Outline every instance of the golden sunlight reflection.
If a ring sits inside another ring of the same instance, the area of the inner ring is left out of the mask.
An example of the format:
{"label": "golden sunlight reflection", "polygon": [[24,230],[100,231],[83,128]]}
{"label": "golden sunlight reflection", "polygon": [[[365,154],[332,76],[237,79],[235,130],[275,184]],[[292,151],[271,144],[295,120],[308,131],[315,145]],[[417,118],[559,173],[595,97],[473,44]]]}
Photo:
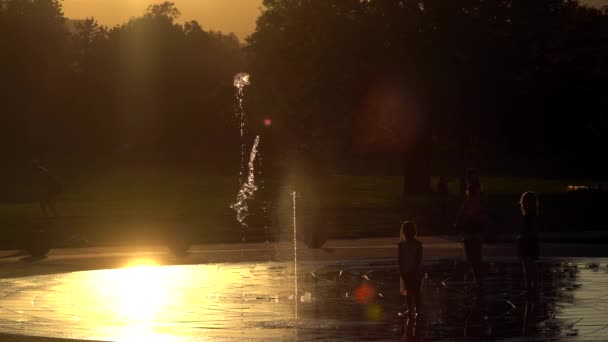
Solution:
{"label": "golden sunlight reflection", "polygon": [[229,333],[241,334],[239,328],[244,321],[254,325],[269,321],[292,319],[294,301],[278,299],[294,294],[290,278],[285,276],[286,269],[282,266],[260,265],[253,264],[236,266],[228,264],[159,266],[153,260],[141,259],[127,264],[122,268],[70,273],[62,276],[48,289],[48,293],[36,298],[36,305],[42,309],[50,309],[65,325],[83,327],[93,332],[90,338],[98,340],[112,339],[118,341],[167,341],[172,342],[186,340],[188,336],[204,334]]}
{"label": "golden sunlight reflection", "polygon": [[113,303],[119,314],[122,318],[132,321],[148,321],[154,319],[167,298],[166,284],[166,280],[171,278],[166,271],[149,264],[144,263],[115,271],[107,275],[105,281],[99,283],[101,293],[105,294],[104,299],[109,303]]}

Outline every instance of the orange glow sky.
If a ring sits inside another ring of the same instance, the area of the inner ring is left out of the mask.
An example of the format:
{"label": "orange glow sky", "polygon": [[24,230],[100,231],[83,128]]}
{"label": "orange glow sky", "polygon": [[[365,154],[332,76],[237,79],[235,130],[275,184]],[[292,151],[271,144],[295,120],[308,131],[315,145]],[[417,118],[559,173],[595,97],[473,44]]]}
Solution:
{"label": "orange glow sky", "polygon": [[[233,32],[242,40],[255,30],[255,21],[260,12],[259,9],[263,0],[172,0],[182,13],[179,21],[197,20],[205,30],[218,30],[226,33]],[[163,2],[161,0],[63,0],[64,14],[71,19],[83,19],[89,17],[95,17],[101,25],[114,26],[126,22],[129,18],[143,14],[150,4]],[[583,0],[580,2],[599,7],[608,5],[608,0]]]}
{"label": "orange glow sky", "polygon": [[[218,30],[225,33],[234,32],[241,40],[255,30],[255,21],[260,12],[259,10],[262,0],[172,0],[182,14],[178,21],[197,20],[205,30]],[[83,19],[89,17],[95,17],[101,25],[114,26],[126,22],[129,18],[142,15],[150,4],[161,3],[161,0],[63,0],[63,10],[66,17],[72,19]]]}

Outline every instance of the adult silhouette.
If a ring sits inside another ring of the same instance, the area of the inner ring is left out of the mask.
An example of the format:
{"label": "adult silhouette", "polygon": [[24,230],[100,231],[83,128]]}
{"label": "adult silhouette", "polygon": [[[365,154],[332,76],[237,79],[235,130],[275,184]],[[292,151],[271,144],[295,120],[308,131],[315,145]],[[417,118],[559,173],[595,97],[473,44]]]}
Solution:
{"label": "adult silhouette", "polygon": [[38,201],[44,216],[47,218],[53,219],[57,217],[57,212],[55,202],[56,197],[61,191],[61,185],[42,163],[37,160],[33,160],[31,164],[34,172]]}

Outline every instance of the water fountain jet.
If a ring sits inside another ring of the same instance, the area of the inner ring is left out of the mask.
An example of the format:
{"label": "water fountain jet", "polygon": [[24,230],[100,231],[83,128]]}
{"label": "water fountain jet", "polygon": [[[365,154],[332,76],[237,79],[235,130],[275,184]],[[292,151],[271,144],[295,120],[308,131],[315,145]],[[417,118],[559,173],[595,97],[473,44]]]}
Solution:
{"label": "water fountain jet", "polygon": [[297,264],[297,206],[297,193],[294,189],[292,192],[293,228],[293,233],[294,255],[294,286],[295,316],[296,322],[298,318],[298,303],[299,299],[298,294],[298,287]]}

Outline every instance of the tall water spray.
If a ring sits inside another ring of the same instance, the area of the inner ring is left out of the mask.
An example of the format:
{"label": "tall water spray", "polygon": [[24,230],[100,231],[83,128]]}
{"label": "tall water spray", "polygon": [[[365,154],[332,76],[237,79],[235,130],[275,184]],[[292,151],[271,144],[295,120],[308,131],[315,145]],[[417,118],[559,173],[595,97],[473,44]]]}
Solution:
{"label": "tall water spray", "polygon": [[233,84],[237,90],[236,95],[236,103],[235,114],[239,123],[240,135],[241,161],[240,166],[239,181],[241,185],[244,181],[245,155],[245,143],[244,138],[246,122],[246,117],[243,103],[244,101],[244,88],[250,84],[250,75],[246,73],[240,73],[235,75]]}
{"label": "tall water spray", "polygon": [[235,113],[239,123],[241,155],[241,161],[239,175],[239,180],[240,188],[237,194],[236,202],[230,206],[235,210],[237,219],[241,225],[241,240],[245,242],[245,228],[248,226],[245,220],[249,213],[248,201],[252,199],[258,187],[255,183],[255,164],[258,153],[258,147],[260,140],[259,134],[255,139],[249,157],[249,161],[247,165],[247,176],[245,179],[245,143],[246,115],[243,104],[244,100],[244,88],[250,84],[250,76],[246,73],[239,73],[234,78],[234,85],[237,90],[236,95],[237,105],[236,103]]}
{"label": "tall water spray", "polygon": [[292,191],[292,197],[293,231],[294,257],[294,292],[295,308],[294,306],[295,314],[295,319],[298,320],[298,303],[299,299],[298,294],[298,287],[297,264],[297,210],[297,191]]}
{"label": "tall water spray", "polygon": [[[246,224],[245,219],[248,214],[248,209],[247,200],[252,197],[257,189],[255,182],[255,159],[257,155],[257,148],[259,141],[259,137],[256,137],[250,156],[250,160],[248,165],[249,173],[246,181],[244,180],[245,156],[245,142],[244,138],[246,123],[246,117],[243,103],[244,99],[244,87],[250,85],[249,74],[245,73],[240,73],[235,75],[233,85],[237,88],[236,97],[236,103],[235,114],[239,123],[240,137],[240,149],[241,153],[239,175],[239,181],[240,187],[235,204],[231,204],[231,208],[235,210],[237,214],[237,219],[241,225],[241,241],[245,243],[245,232]],[[245,300],[243,287],[241,287],[241,298]],[[241,248],[241,256],[245,252]],[[243,312],[241,308],[241,316]]]}
{"label": "tall water spray", "polygon": [[242,227],[247,227],[245,220],[248,215],[248,206],[247,201],[253,198],[258,187],[255,183],[255,163],[258,152],[258,148],[260,137],[256,136],[250,155],[248,165],[248,173],[246,181],[241,186],[237,195],[236,202],[230,206],[237,212],[237,219]]}

